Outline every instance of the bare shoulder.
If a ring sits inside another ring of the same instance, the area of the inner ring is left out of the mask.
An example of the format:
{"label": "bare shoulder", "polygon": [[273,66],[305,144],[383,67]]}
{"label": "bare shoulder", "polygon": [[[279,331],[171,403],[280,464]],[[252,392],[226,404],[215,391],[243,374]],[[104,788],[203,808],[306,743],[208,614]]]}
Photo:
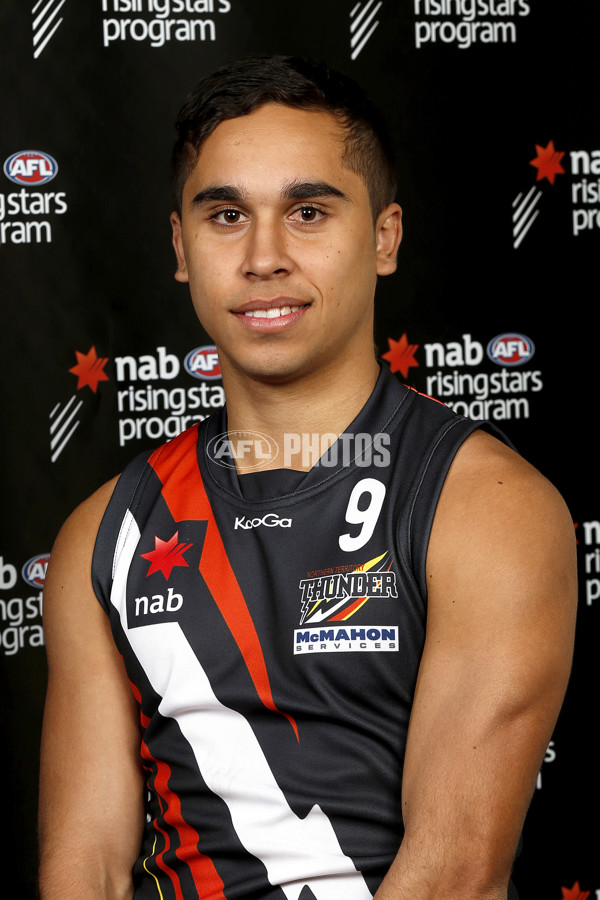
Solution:
{"label": "bare shoulder", "polygon": [[534,492],[537,500],[564,506],[562,499],[550,482],[535,468],[516,452],[499,440],[483,430],[478,430],[467,439],[459,451],[453,464],[449,481],[450,486],[463,490],[468,487],[479,492],[505,488],[509,491],[516,491],[520,493],[523,489]]}
{"label": "bare shoulder", "polygon": [[[91,562],[97,534],[101,521],[118,479],[115,477],[101,487],[75,509],[60,529],[51,552],[44,588],[44,623],[47,647],[50,660],[55,638],[65,638],[65,620],[80,630],[83,621],[90,623],[90,613],[93,619],[104,615],[92,589]],[[68,610],[68,620],[63,616]]]}
{"label": "bare shoulder", "polygon": [[67,563],[69,568],[81,557],[81,553],[93,548],[99,526],[118,479],[118,475],[104,484],[74,510],[63,524],[57,536],[51,555],[50,564],[48,570],[48,577],[53,581],[57,570],[62,564]]}
{"label": "bare shoulder", "polygon": [[443,489],[433,525],[427,563],[429,593],[434,612],[444,620],[451,605],[453,617],[461,613],[464,620],[481,623],[480,616],[492,623],[497,616],[511,615],[513,622],[531,626],[539,615],[557,614],[556,620],[572,631],[577,599],[575,537],[572,519],[561,495],[544,476],[515,452],[486,432],[476,431],[464,444],[456,456]]}
{"label": "bare shoulder", "polygon": [[61,549],[66,542],[77,541],[84,541],[90,538],[94,539],[101,521],[119,476],[117,476],[104,484],[85,500],[75,508],[64,523],[60,530],[53,550],[53,554]]}
{"label": "bare shoulder", "polygon": [[573,552],[575,545],[573,522],[563,499],[554,486],[535,468],[509,447],[486,432],[479,430],[469,437],[456,455],[441,496],[434,526],[434,545],[456,550],[456,541],[462,536],[463,540],[469,532],[494,543],[510,541],[511,536],[526,540],[528,554],[532,553],[539,541],[546,547],[555,540]]}

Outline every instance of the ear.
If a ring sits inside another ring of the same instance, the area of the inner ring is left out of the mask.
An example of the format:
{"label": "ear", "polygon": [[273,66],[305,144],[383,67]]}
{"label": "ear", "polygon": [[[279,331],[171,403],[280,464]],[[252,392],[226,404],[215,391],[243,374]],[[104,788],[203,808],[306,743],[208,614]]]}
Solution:
{"label": "ear", "polygon": [[376,242],[377,264],[376,270],[378,275],[387,275],[393,273],[396,269],[398,249],[402,238],[402,209],[397,203],[392,203],[378,216],[376,224]]}
{"label": "ear", "polygon": [[181,221],[179,216],[176,212],[172,212],[170,219],[172,228],[172,241],[177,261],[177,269],[174,276],[177,281],[184,283],[188,283],[188,275],[183,246]]}

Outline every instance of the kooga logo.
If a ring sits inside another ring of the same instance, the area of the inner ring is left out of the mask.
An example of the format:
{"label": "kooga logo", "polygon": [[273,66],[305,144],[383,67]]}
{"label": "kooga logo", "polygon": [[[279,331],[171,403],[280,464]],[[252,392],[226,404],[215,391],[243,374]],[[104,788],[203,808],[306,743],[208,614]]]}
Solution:
{"label": "kooga logo", "polygon": [[290,528],[292,523],[292,518],[281,518],[275,513],[269,513],[261,518],[256,517],[247,520],[246,516],[236,517],[234,528],[237,530],[239,528],[247,530],[263,525],[267,527],[274,527],[278,526],[286,528]]}

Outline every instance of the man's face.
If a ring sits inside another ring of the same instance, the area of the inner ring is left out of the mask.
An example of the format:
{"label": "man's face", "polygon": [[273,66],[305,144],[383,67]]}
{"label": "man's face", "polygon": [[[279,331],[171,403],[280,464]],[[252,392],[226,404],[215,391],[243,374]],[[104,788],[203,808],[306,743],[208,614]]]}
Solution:
{"label": "man's face", "polygon": [[219,350],[222,369],[265,380],[284,381],[358,359],[373,353],[373,304],[376,276],[393,271],[400,234],[400,209],[393,203],[374,223],[364,178],[341,165],[343,132],[336,120],[328,114],[269,104],[246,116],[222,122],[202,146],[198,161],[184,185],[181,220],[173,213],[173,239],[179,265],[175,278],[188,283],[198,317]]}

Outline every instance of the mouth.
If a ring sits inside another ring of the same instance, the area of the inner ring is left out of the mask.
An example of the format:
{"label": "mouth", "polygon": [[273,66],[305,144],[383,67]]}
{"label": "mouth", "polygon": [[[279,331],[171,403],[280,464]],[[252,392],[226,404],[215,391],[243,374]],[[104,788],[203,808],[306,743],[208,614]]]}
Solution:
{"label": "mouth", "polygon": [[256,309],[244,311],[243,314],[246,317],[269,319],[274,319],[289,315],[301,309],[306,308],[307,304],[301,304],[292,306],[286,305],[278,307],[271,307],[264,309]]}
{"label": "mouth", "polygon": [[246,302],[236,309],[232,311],[236,318],[254,331],[278,332],[285,329],[301,319],[311,304],[303,302],[296,298],[279,296],[271,299],[255,299]]}

